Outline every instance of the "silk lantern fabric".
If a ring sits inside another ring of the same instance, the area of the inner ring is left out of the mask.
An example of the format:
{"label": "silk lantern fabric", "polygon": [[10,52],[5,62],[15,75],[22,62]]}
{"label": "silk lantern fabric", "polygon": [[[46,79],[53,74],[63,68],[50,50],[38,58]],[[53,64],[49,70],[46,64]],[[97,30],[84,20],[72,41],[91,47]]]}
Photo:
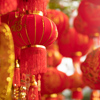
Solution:
{"label": "silk lantern fabric", "polygon": [[95,34],[98,34],[99,37],[100,32],[99,27],[100,29],[100,14],[98,13],[100,10],[100,5],[96,5],[88,1],[84,0],[82,1],[81,2],[79,6],[78,11],[78,12],[80,16],[81,16],[83,20],[87,22],[90,27],[91,31],[92,37],[95,37]]}
{"label": "silk lantern fabric", "polygon": [[48,11],[47,9],[47,17],[51,19],[56,25],[58,30],[59,35],[61,35],[61,32],[62,34],[65,30],[67,32],[69,28],[69,21],[68,16],[64,14],[64,13],[60,11],[54,10],[49,9]]}
{"label": "silk lantern fabric", "polygon": [[42,75],[41,80],[41,91],[42,95],[47,94],[49,95],[50,94],[62,92],[62,91],[70,86],[69,80],[68,76],[64,73],[60,71],[59,71],[56,69],[52,67],[48,68],[48,69],[46,73]]}
{"label": "silk lantern fabric", "polygon": [[100,70],[99,72],[100,66],[100,62],[99,64],[100,60],[99,62],[100,58],[100,48],[97,49],[88,54],[86,59],[83,63],[82,62],[81,69],[83,73],[83,80],[85,81],[86,85],[90,86],[92,89],[100,89],[100,80],[99,82],[100,78],[99,75],[100,77]]}
{"label": "silk lantern fabric", "polygon": [[59,49],[57,43],[55,43],[51,44],[51,45],[47,47],[47,63],[48,67],[56,67],[61,63],[63,56],[60,54]]}
{"label": "silk lantern fabric", "polygon": [[58,38],[58,42],[59,50],[62,55],[66,57],[70,57],[74,60],[72,61],[78,61],[80,57],[86,54],[87,52],[88,54],[88,52],[91,48],[93,44],[93,40],[88,38],[88,36],[80,34],[73,28],[70,28],[68,32],[69,33],[63,33],[61,37]]}
{"label": "silk lantern fabric", "polygon": [[5,14],[14,10],[16,10],[17,6],[17,0],[0,0],[0,15],[1,15]]}

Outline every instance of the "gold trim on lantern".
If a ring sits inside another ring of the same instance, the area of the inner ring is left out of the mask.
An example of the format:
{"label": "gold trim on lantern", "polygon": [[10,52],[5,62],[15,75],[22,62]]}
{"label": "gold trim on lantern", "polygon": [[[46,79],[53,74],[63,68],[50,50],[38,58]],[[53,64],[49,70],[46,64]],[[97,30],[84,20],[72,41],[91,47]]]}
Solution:
{"label": "gold trim on lantern", "polygon": [[35,26],[35,31],[34,42],[34,46],[36,42],[36,16],[34,14],[34,20],[35,24],[34,22]]}
{"label": "gold trim on lantern", "polygon": [[41,39],[39,43],[40,44],[43,38],[44,34],[44,20],[42,16],[43,29],[42,35]]}
{"label": "gold trim on lantern", "polygon": [[77,56],[82,56],[82,52],[78,51],[73,54]]}
{"label": "gold trim on lantern", "polygon": [[15,65],[16,68],[20,68],[20,66],[18,62],[18,58],[16,61],[16,67]]}
{"label": "gold trim on lantern", "polygon": [[53,98],[57,97],[57,94],[52,94],[49,96]]}
{"label": "gold trim on lantern", "polygon": [[25,20],[25,29],[26,35],[30,44],[31,44],[28,34],[26,24],[26,18]]}
{"label": "gold trim on lantern", "polygon": [[31,47],[43,48],[46,49],[46,47],[42,45],[26,45],[28,46],[24,46],[20,49],[23,49]]}
{"label": "gold trim on lantern", "polygon": [[33,12],[30,10],[29,9],[29,14],[36,14],[42,16],[43,16],[43,12],[41,11],[33,11]]}
{"label": "gold trim on lantern", "polygon": [[51,26],[51,31],[50,35],[48,39],[43,45],[47,43],[49,40],[52,34],[53,30],[53,26],[51,20],[49,19]]}

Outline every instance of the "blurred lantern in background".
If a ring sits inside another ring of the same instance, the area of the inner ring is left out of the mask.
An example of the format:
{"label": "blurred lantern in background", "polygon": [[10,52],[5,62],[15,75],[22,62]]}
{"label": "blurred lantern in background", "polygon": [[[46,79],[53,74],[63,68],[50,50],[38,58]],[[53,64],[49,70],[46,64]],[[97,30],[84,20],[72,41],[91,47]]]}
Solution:
{"label": "blurred lantern in background", "polygon": [[73,60],[73,62],[80,62],[80,57],[86,55],[89,51],[91,48],[93,44],[93,40],[88,38],[88,36],[77,33],[75,29],[74,28],[70,28],[68,32],[69,33],[64,33],[61,35],[62,36],[58,38],[58,44],[60,53],[65,57],[71,57]]}
{"label": "blurred lantern in background", "polygon": [[47,47],[47,63],[48,67],[57,67],[61,62],[63,57],[62,56],[59,51],[59,49],[57,43],[53,43],[53,44]]}
{"label": "blurred lantern in background", "polygon": [[[63,12],[55,10],[49,10],[51,9],[47,10],[47,17],[51,19],[56,25],[58,30],[59,35],[60,35],[64,32],[66,31],[67,32],[69,28],[69,21],[68,16],[63,13]],[[59,36],[58,37],[59,39]]]}
{"label": "blurred lantern in background", "polygon": [[56,93],[56,94],[62,92],[64,89],[69,88],[70,84],[69,81],[69,77],[64,73],[60,71],[59,71],[56,69],[52,67],[48,68],[48,69],[46,73],[42,75],[41,80],[41,91],[42,95],[46,95],[47,94],[48,95]]}
{"label": "blurred lantern in background", "polygon": [[87,28],[86,30],[88,31],[88,34],[87,35],[91,37],[95,37],[99,36],[100,32],[100,13],[97,12],[100,12],[100,5],[96,5],[92,3],[87,0],[83,0],[83,2],[82,0],[79,6],[78,11],[78,12],[81,17],[85,22],[86,20],[87,25],[86,23],[86,26],[89,26],[90,30],[89,32]]}
{"label": "blurred lantern in background", "polygon": [[[70,87],[70,88],[72,92],[72,99],[83,99],[83,95],[82,90],[84,87],[85,86],[83,81],[82,78],[82,73],[78,72],[78,69],[75,69],[75,71],[73,75],[69,76],[70,80],[70,84],[71,82]],[[78,66],[77,66],[75,67],[80,67]]]}
{"label": "blurred lantern in background", "polygon": [[100,91],[98,90],[93,90],[91,94],[90,100],[99,100],[100,98]]}
{"label": "blurred lantern in background", "polygon": [[99,82],[100,78],[99,75],[100,77],[100,69],[99,71],[100,67],[100,60],[99,62],[100,58],[100,48],[97,49],[88,54],[86,59],[83,63],[82,62],[81,69],[83,73],[83,79],[86,85],[87,85],[93,89],[94,89],[97,90],[95,89],[99,90],[100,88],[100,80]]}
{"label": "blurred lantern in background", "polygon": [[97,31],[93,29],[95,28],[90,25],[85,21],[84,21],[80,15],[79,15],[75,17],[74,22],[74,26],[77,32],[80,33],[84,35],[86,35],[90,37],[98,37],[100,35],[96,32]]}
{"label": "blurred lantern in background", "polygon": [[1,15],[5,14],[14,10],[16,10],[17,6],[17,0],[1,0],[0,3],[0,15]]}

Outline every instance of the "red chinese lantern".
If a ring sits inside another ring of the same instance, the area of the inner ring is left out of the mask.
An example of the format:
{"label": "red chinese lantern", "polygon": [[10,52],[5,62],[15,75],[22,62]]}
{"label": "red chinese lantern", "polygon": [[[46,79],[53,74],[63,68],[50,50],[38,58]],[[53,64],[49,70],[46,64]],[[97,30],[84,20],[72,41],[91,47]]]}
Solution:
{"label": "red chinese lantern", "polygon": [[36,12],[37,13],[41,11],[42,12],[45,14],[46,12],[47,1],[45,0],[18,0],[18,9],[20,12],[24,12],[29,11],[31,13]]}
{"label": "red chinese lantern", "polygon": [[[21,70],[22,71],[25,73],[27,72],[31,74],[41,73],[41,71],[45,71],[45,69],[42,69],[46,67],[46,51],[45,46],[47,46],[52,43],[56,40],[58,33],[57,35],[57,30],[56,26],[52,21],[47,19],[46,17],[37,15],[26,15],[16,18],[12,21],[12,17],[14,17],[14,15],[12,14],[10,14],[8,20],[9,18],[9,25],[11,28],[13,35],[14,42],[16,46],[22,49],[21,52],[21,57],[20,66],[23,66]],[[43,68],[41,67],[44,66]]]}
{"label": "red chinese lantern", "polygon": [[55,10],[49,10],[51,9],[47,10],[47,17],[51,19],[56,25],[58,30],[59,35],[61,35],[65,30],[67,32],[69,28],[69,20],[67,16],[67,14],[66,16],[63,12]]}
{"label": "red chinese lantern", "polygon": [[92,3],[85,0],[83,0],[83,2],[82,0],[78,9],[78,12],[80,16],[81,16],[83,20],[87,22],[90,27],[91,31],[91,35],[92,33],[94,37],[96,36],[94,34],[96,33],[97,35],[97,32],[99,37],[100,31],[100,14],[97,12],[100,12],[100,5],[96,5]]}
{"label": "red chinese lantern", "polygon": [[1,0],[0,3],[0,15],[2,15],[6,13],[13,11],[11,10],[16,10],[17,6],[17,0]]}
{"label": "red chinese lantern", "polygon": [[83,97],[82,88],[84,88],[84,86],[85,86],[83,81],[82,78],[82,74],[77,72],[76,70],[74,73],[74,74],[69,77],[70,79],[70,84],[71,82],[70,88],[72,91],[72,98],[75,99],[82,99]]}
{"label": "red chinese lantern", "polygon": [[57,67],[61,62],[63,57],[62,56],[59,51],[58,45],[55,43],[47,47],[47,63],[48,67]]}
{"label": "red chinese lantern", "polygon": [[51,67],[49,68],[48,69],[46,73],[42,75],[41,80],[41,91],[42,95],[46,94],[50,95],[48,94],[58,93],[62,92],[62,91],[70,86],[68,75],[67,77],[66,74],[57,70],[57,69]]}
{"label": "red chinese lantern", "polygon": [[86,54],[90,49],[93,43],[93,40],[88,38],[88,36],[80,34],[78,34],[74,28],[70,28],[68,33],[63,33],[61,37],[58,38],[58,42],[59,50],[62,55],[66,57],[70,57],[74,60],[72,61],[78,62],[80,57]]}
{"label": "red chinese lantern", "polygon": [[[9,14],[8,21],[11,28],[15,45],[16,46],[20,48],[21,48],[21,57],[20,64],[21,74],[21,78],[22,84],[21,82],[22,89],[21,93],[25,92],[24,93],[25,95],[26,89],[25,84],[26,74],[35,75],[46,72],[46,50],[45,46],[47,46],[53,43],[56,39],[58,34],[56,26],[52,21],[43,16],[38,15],[34,14],[32,14],[20,16],[16,18],[15,13],[11,13],[13,14]],[[32,91],[30,91],[36,87],[32,86],[29,88],[29,92],[28,96],[30,96],[32,93]],[[26,98],[26,95],[23,96],[21,96]],[[30,98],[29,98],[30,100],[32,99]]]}
{"label": "red chinese lantern", "polygon": [[82,19],[80,15],[76,16],[76,18],[74,20],[74,26],[76,30],[76,31],[84,35],[88,35],[90,37],[98,37],[99,35],[100,34],[96,32],[98,31],[93,28],[95,27],[93,27],[87,23],[87,22]]}
{"label": "red chinese lantern", "polygon": [[88,54],[86,59],[83,63],[82,62],[81,69],[83,73],[83,79],[86,84],[87,85],[91,87],[93,89],[100,89],[100,69],[99,71],[100,67],[100,60],[99,62],[100,58],[100,48],[97,49]]}

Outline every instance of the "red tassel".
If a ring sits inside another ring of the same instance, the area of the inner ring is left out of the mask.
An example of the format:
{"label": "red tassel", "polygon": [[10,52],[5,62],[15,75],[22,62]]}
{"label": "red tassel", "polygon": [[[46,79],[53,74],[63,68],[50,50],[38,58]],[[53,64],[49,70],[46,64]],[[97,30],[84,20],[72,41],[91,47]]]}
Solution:
{"label": "red tassel", "polygon": [[72,99],[78,99],[82,100],[83,99],[83,95],[82,90],[76,90],[72,92]]}
{"label": "red tassel", "polygon": [[14,71],[14,72],[13,85],[19,87],[20,87],[20,66],[18,62],[18,60],[16,60],[16,65]]}
{"label": "red tassel", "polygon": [[27,47],[29,48],[22,49],[21,52],[21,59],[20,63],[21,69],[21,73],[25,73],[29,74],[34,75],[41,73],[45,73],[46,71],[47,64],[46,59],[46,49],[42,47]]}
{"label": "red tassel", "polygon": [[21,81],[20,94],[20,99],[23,100],[27,100],[26,97],[26,85],[25,81],[26,77],[26,74],[22,73],[21,74]]}
{"label": "red tassel", "polygon": [[39,73],[38,78],[38,94],[39,100],[41,100],[41,75]]}
{"label": "red tassel", "polygon": [[35,75],[34,74],[31,78],[31,82],[28,94],[28,100],[38,100],[38,90],[37,83],[35,79]]}

